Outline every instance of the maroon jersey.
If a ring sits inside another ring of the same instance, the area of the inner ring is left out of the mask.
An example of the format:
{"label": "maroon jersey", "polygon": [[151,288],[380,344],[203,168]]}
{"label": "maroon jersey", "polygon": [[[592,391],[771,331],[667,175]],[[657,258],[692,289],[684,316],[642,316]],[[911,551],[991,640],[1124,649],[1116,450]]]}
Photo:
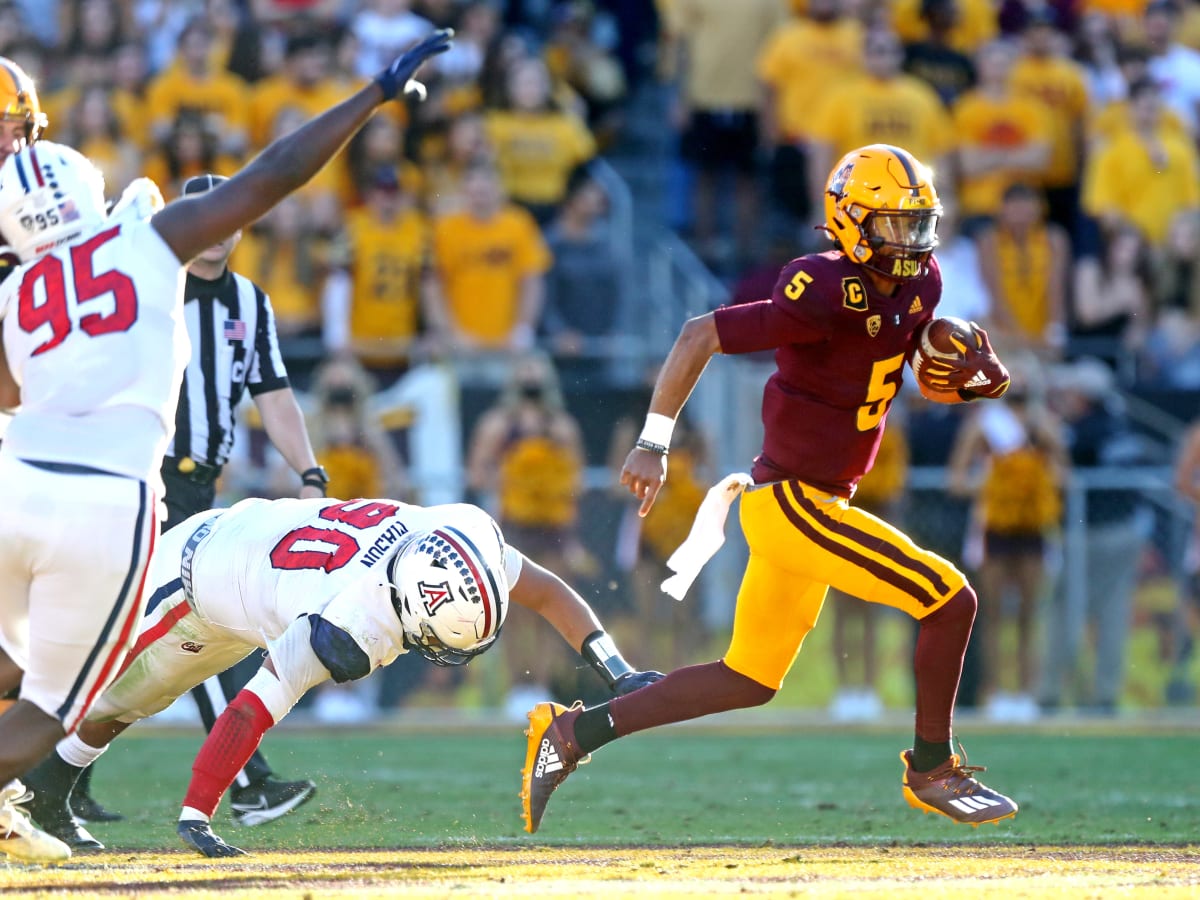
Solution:
{"label": "maroon jersey", "polygon": [[771,299],[715,310],[715,321],[723,354],[739,354],[775,348],[777,370],[765,385],[762,410],[765,433],[763,452],[756,458],[752,474],[757,483],[794,478],[832,493],[847,497],[874,461],[891,403],[903,380],[903,370],[916,329],[931,319],[941,296],[941,275],[936,261],[931,259],[923,276],[903,283],[893,298],[879,294],[862,269],[837,250],[794,259],[782,269]]}

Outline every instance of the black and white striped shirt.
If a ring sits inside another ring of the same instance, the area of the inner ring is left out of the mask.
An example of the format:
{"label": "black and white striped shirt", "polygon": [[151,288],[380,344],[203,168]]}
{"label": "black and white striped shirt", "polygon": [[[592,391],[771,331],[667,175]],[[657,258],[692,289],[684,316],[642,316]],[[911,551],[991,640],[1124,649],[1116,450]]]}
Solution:
{"label": "black and white striped shirt", "polygon": [[233,443],[234,412],[247,388],[252,396],[290,386],[281,354],[272,309],[266,293],[248,279],[227,269],[223,277],[211,282],[188,273],[185,288],[185,317],[193,351],[186,369],[176,414],[176,435],[166,455],[176,457],[188,456],[200,463],[221,467],[228,459]]}

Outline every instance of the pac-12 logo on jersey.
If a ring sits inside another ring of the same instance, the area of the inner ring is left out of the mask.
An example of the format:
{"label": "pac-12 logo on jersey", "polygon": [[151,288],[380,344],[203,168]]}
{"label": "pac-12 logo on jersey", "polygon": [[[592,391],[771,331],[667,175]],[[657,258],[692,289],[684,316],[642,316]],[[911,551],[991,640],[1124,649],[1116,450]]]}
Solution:
{"label": "pac-12 logo on jersey", "polygon": [[438,607],[451,599],[451,592],[448,582],[443,582],[439,584],[432,584],[418,581],[418,590],[427,615],[433,615]]}

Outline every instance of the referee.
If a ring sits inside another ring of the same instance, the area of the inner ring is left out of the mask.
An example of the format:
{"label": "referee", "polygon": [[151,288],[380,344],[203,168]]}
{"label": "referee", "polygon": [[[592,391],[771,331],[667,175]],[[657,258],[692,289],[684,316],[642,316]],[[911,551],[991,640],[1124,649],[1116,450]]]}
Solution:
{"label": "referee", "polygon": [[[188,267],[185,290],[185,317],[192,346],[176,412],[174,440],[167,450],[162,470],[168,515],[163,531],[214,505],[217,479],[232,450],[236,407],[247,389],[258,408],[267,437],[300,478],[300,498],[324,498],[328,479],[324,469],[317,464],[298,403],[291,388],[280,352],[270,300],[259,286],[228,268],[227,262],[241,235],[240,231],[198,255]],[[263,754],[257,750],[237,777],[229,799],[234,823],[255,826],[280,817],[311,798],[316,788],[312,781],[277,781]],[[254,655],[192,690],[207,731],[258,667],[260,660]],[[74,788],[71,809],[81,821],[104,821],[121,817],[101,808],[90,795],[88,767]],[[206,173],[189,179],[181,186],[183,195],[203,194],[227,179]]]}

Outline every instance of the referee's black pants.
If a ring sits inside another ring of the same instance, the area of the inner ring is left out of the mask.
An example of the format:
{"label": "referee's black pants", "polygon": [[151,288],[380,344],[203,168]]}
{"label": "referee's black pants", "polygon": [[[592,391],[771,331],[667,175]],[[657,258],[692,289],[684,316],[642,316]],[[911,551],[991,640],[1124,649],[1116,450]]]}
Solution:
{"label": "referee's black pants", "polygon": [[[217,718],[261,666],[262,653],[252,653],[234,666],[196,686],[191,692],[199,711],[206,732],[211,732]],[[162,472],[166,492],[165,499],[168,516],[162,527],[164,532],[197,513],[212,508],[215,501],[215,483],[202,483],[194,481],[165,466]],[[256,749],[234,783],[240,787],[268,778],[273,772],[260,749]]]}

